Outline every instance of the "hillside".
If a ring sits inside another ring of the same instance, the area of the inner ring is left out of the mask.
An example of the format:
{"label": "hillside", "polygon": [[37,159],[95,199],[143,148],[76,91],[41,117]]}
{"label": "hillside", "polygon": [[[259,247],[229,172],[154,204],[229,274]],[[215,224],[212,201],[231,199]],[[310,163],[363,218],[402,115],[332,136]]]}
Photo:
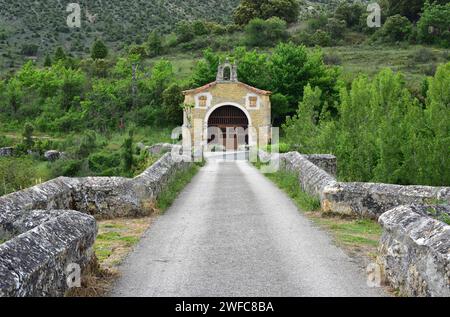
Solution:
{"label": "hillside", "polygon": [[[26,47],[30,51],[27,55],[36,55],[33,51],[37,50],[37,55],[42,56],[49,50],[53,50],[54,46],[63,44],[66,49],[77,54],[86,52],[95,38],[100,37],[109,43],[111,47],[119,49],[124,45],[134,42],[139,43],[147,37],[148,33],[156,29],[163,33],[167,33],[173,30],[173,25],[182,20],[202,19],[224,23],[231,22],[232,13],[240,0],[131,0],[127,1],[113,0],[80,0],[82,23],[81,29],[71,29],[66,26],[66,19],[69,13],[66,12],[66,5],[75,1],[67,0],[50,0],[40,1],[26,0],[20,1],[0,0],[0,49],[3,59],[2,66],[9,62]],[[86,9],[89,15],[96,15],[96,23],[91,23],[86,17]]]}

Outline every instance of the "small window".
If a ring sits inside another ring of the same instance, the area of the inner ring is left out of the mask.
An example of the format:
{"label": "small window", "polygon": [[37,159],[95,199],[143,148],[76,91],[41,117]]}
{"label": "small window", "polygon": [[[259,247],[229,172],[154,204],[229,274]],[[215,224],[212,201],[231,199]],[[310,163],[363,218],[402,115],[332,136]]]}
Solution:
{"label": "small window", "polygon": [[206,107],[207,105],[207,96],[200,96],[199,99],[199,107]]}
{"label": "small window", "polygon": [[258,98],[253,96],[251,97],[249,97],[249,106],[253,108],[256,108],[257,106],[257,102]]}

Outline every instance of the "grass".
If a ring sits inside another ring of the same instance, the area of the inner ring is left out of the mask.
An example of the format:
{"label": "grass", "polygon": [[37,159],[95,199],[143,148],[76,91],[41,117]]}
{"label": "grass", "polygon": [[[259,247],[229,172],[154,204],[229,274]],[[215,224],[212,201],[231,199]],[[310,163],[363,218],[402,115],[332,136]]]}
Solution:
{"label": "grass", "polygon": [[[343,76],[348,82],[361,73],[366,74],[371,77],[375,76],[378,72],[384,68],[390,68],[395,71],[400,71],[405,75],[405,79],[409,87],[415,89],[419,88],[423,79],[432,71],[431,67],[439,63],[444,63],[448,61],[446,57],[446,50],[418,45],[379,45],[366,45],[342,46],[323,48],[324,54],[336,56],[341,60],[341,64],[343,71]],[[429,51],[431,59],[420,62],[415,61],[415,57],[419,51],[424,49]]]}
{"label": "grass", "polygon": [[166,211],[172,204],[176,198],[182,190],[191,180],[199,170],[200,165],[194,164],[188,169],[184,171],[180,172],[172,179],[168,185],[166,190],[158,197],[156,206],[160,212]]}
{"label": "grass", "polygon": [[376,256],[378,244],[382,233],[382,228],[376,221],[365,219],[353,218],[331,213],[323,213],[319,211],[320,207],[320,203],[319,199],[312,197],[303,191],[301,189],[296,175],[286,171],[279,171],[275,173],[265,175],[289,196],[298,207],[300,211],[317,225],[329,232],[330,232],[336,244],[344,249],[349,254],[360,259],[366,264],[374,260]]}
{"label": "grass", "polygon": [[132,219],[119,219],[100,221],[98,222],[99,232],[94,247],[95,253],[100,265],[104,269],[111,269],[120,264],[123,259],[139,241],[145,231],[149,226],[154,218],[151,217],[144,217],[146,218]]}
{"label": "grass", "polygon": [[283,171],[278,171],[280,172],[266,174],[266,176],[279,186],[281,189],[287,193],[300,209],[304,210],[308,210],[314,211],[320,209],[320,200],[307,194],[303,191],[300,188],[297,176],[295,174]]}

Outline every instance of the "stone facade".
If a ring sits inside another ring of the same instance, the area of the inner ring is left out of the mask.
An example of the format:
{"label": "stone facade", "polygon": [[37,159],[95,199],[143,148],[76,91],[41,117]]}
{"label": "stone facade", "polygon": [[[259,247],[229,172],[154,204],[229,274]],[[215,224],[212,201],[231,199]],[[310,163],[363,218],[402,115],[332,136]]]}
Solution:
{"label": "stone facade", "polygon": [[404,295],[411,296],[433,296],[450,297],[450,226],[431,217],[429,211],[433,207],[427,206],[411,205],[413,206],[399,206],[381,215],[379,221],[384,230],[380,243],[378,262],[381,267],[384,278]]}
{"label": "stone facade", "polygon": [[[237,66],[227,63],[219,65],[217,80],[202,87],[195,89],[184,91],[185,98],[184,127],[188,128],[192,138],[191,145],[205,145],[209,118],[214,111],[221,107],[228,106],[232,106],[237,108],[244,112],[248,120],[249,136],[249,146],[257,145],[260,137],[262,143],[266,143],[271,137],[270,131],[271,125],[271,105],[270,98],[271,92],[255,88],[238,81],[237,76]],[[225,78],[223,73],[227,67],[230,69],[231,74],[229,79]]]}

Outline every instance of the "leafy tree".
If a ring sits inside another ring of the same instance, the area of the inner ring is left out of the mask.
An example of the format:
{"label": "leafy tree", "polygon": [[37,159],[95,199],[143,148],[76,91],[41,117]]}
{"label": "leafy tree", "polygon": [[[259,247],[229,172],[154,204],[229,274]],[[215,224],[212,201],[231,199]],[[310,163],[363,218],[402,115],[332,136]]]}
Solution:
{"label": "leafy tree", "polygon": [[209,32],[206,25],[204,21],[200,20],[196,20],[192,22],[192,29],[193,33],[197,36],[200,36],[208,34]]}
{"label": "leafy tree", "polygon": [[34,145],[33,134],[34,130],[34,126],[30,123],[29,122],[25,123],[22,134],[23,139],[23,143],[27,149],[31,150]]}
{"label": "leafy tree", "polygon": [[403,41],[409,40],[412,30],[412,24],[407,18],[400,15],[395,15],[388,18],[381,29],[373,36],[376,38],[380,38],[384,41],[390,42]]}
{"label": "leafy tree", "polygon": [[267,54],[257,52],[256,50],[248,51],[243,47],[237,47],[234,52],[234,56],[237,62],[238,66],[238,76],[239,80],[248,84],[252,86],[257,87],[261,89],[271,89],[269,73],[268,72],[268,60],[269,58]]}
{"label": "leafy tree", "polygon": [[439,66],[433,79],[430,79],[425,112],[425,119],[430,130],[430,140],[424,144],[429,144],[429,153],[425,153],[424,161],[428,161],[428,171],[429,177],[426,183],[433,185],[449,186],[450,182],[450,157],[448,154],[450,147],[450,113],[449,109],[450,101],[450,63]]}
{"label": "leafy tree", "polygon": [[166,122],[173,124],[178,124],[182,123],[183,115],[181,106],[184,100],[184,97],[182,93],[182,88],[178,84],[174,83],[164,90],[162,97],[163,101],[163,111],[165,118]]}
{"label": "leafy tree", "polygon": [[272,125],[277,126],[278,126],[285,121],[287,115],[291,113],[292,113],[292,111],[289,105],[289,103],[288,98],[280,93],[276,93],[271,96],[272,119]]}
{"label": "leafy tree", "polygon": [[91,55],[92,59],[96,60],[101,59],[105,59],[108,55],[108,49],[103,41],[102,41],[98,39],[94,43],[91,50]]}
{"label": "leafy tree", "polygon": [[211,49],[207,49],[203,51],[203,59],[199,60],[196,64],[194,68],[191,83],[191,87],[197,87],[202,86],[208,83],[215,81],[218,67],[219,66],[220,56],[216,55]]}
{"label": "leafy tree", "polygon": [[433,44],[438,44],[444,47],[450,47],[450,2],[444,5],[430,4],[427,2],[424,7],[424,11],[417,25],[419,40],[424,43]]}
{"label": "leafy tree", "polygon": [[22,102],[23,95],[22,86],[21,82],[18,79],[14,78],[9,81],[9,82],[6,88],[6,97],[9,107],[10,110],[13,115],[17,114],[18,111]]}
{"label": "leafy tree", "polygon": [[338,90],[338,72],[336,68],[330,68],[325,66],[323,62],[322,51],[317,51],[309,52],[305,46],[297,46],[291,43],[280,43],[274,50],[268,62],[268,70],[271,80],[271,90],[275,93],[280,93],[287,97],[289,102],[291,113],[295,112],[299,100],[303,99],[303,89],[308,83],[312,86],[318,86],[322,91],[322,97],[330,103],[337,98]]}
{"label": "leafy tree", "polygon": [[155,57],[161,55],[163,50],[162,38],[161,37],[156,31],[153,31],[149,36],[147,42],[148,51],[148,55],[151,57]]}
{"label": "leafy tree", "polygon": [[304,95],[303,99],[299,104],[297,112],[292,118],[288,117],[284,126],[283,124],[283,130],[286,134],[286,141],[291,144],[301,153],[314,153],[318,146],[314,144],[318,131],[318,122],[319,116],[315,109],[320,108],[321,102],[321,90],[317,87],[313,88],[308,84],[304,90]]}
{"label": "leafy tree", "polygon": [[251,20],[245,28],[246,38],[246,44],[252,47],[258,46],[260,47],[269,46],[273,46],[279,42],[288,39],[287,26],[285,21],[277,17],[273,17],[265,21],[259,18]]}
{"label": "leafy tree", "polygon": [[234,20],[237,25],[245,25],[255,18],[259,18],[265,20],[275,16],[284,20],[288,23],[293,23],[297,21],[299,13],[299,4],[297,0],[260,0],[256,1],[252,0],[242,0],[240,4],[234,12]]}
{"label": "leafy tree", "polygon": [[75,151],[76,156],[79,158],[85,158],[87,157],[96,149],[97,145],[97,135],[94,131],[90,130],[86,130],[78,141],[78,145]]}
{"label": "leafy tree", "polygon": [[44,65],[44,67],[51,67],[52,63],[52,61],[50,55],[47,54],[45,58]]}
{"label": "leafy tree", "polygon": [[360,21],[360,19],[364,11],[365,11],[363,6],[361,4],[357,3],[353,3],[341,2],[335,11],[334,16],[337,20],[342,20],[346,22],[347,26],[347,27],[352,28],[358,25]]}
{"label": "leafy tree", "polygon": [[55,62],[64,60],[66,59],[66,55],[64,49],[62,47],[58,47],[56,50],[54,58]]}
{"label": "leafy tree", "polygon": [[[407,17],[411,21],[416,21],[420,18],[420,14],[423,10],[424,7],[428,0],[385,0],[385,7],[387,7],[388,15],[390,16],[398,14]],[[431,0],[430,3],[439,4],[444,4],[448,3],[448,0]]]}
{"label": "leafy tree", "polygon": [[186,21],[182,21],[178,23],[177,24],[175,30],[176,36],[177,34],[177,39],[178,43],[183,43],[191,41],[194,37],[194,33],[192,28],[192,24]]}
{"label": "leafy tree", "polygon": [[148,86],[153,104],[158,106],[160,109],[163,104],[163,93],[174,80],[174,76],[173,67],[170,61],[162,59],[157,62],[154,66],[152,70],[152,75],[150,81],[148,82]]}

